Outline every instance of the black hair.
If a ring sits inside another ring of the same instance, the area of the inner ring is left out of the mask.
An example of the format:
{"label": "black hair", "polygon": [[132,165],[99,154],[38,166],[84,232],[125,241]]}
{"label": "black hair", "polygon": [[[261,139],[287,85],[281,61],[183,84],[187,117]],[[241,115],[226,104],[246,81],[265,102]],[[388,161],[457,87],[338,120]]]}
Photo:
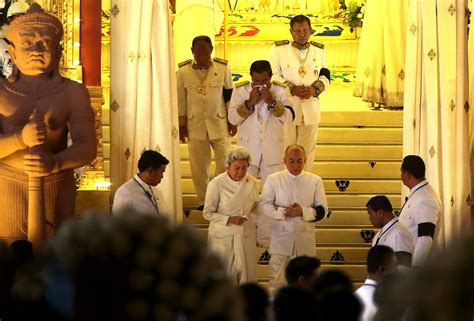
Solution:
{"label": "black hair", "polygon": [[311,29],[311,24],[310,20],[307,16],[303,15],[295,15],[290,21],[290,27],[293,28],[293,26],[296,22],[297,23],[307,22],[308,25]]}
{"label": "black hair", "polygon": [[320,268],[321,264],[320,260],[316,257],[303,255],[304,256],[298,256],[290,260],[285,269],[285,277],[289,286],[297,286],[299,277],[303,276],[307,278],[311,277],[313,274],[315,269]]}
{"label": "black hair", "polygon": [[413,176],[418,179],[424,179],[425,177],[425,170],[426,170],[424,162],[422,158],[416,155],[408,155],[404,157],[401,167],[404,172],[408,172],[409,173]]}
{"label": "black hair", "polygon": [[138,169],[140,173],[145,171],[150,167],[154,169],[161,167],[162,165],[166,165],[169,164],[169,160],[158,152],[157,152],[153,150],[147,150],[142,153],[142,154],[138,162]]}
{"label": "black hair", "polygon": [[268,75],[271,76],[273,75],[272,72],[271,66],[268,60],[257,60],[252,63],[250,69],[250,75],[252,75],[252,73],[260,73],[267,72]]}
{"label": "black hair", "polygon": [[262,321],[267,319],[267,309],[270,304],[269,296],[265,289],[259,285],[255,283],[249,283],[238,286],[244,301],[245,308],[247,319],[249,321]]}
{"label": "black hair", "polygon": [[205,35],[201,35],[196,37],[195,37],[192,42],[192,48],[194,48],[196,43],[201,42],[201,41],[206,43],[209,44],[210,47],[213,48],[212,42],[210,38],[211,37],[209,37]]}
{"label": "black hair", "polygon": [[386,196],[382,195],[372,197],[367,203],[366,206],[371,208],[373,211],[377,212],[378,210],[382,210],[385,212],[392,212],[393,208],[389,200]]}
{"label": "black hair", "polygon": [[290,287],[282,287],[276,294],[273,301],[273,306],[275,321],[313,321],[317,319],[316,302],[310,292],[300,288]]}
{"label": "black hair", "polygon": [[386,266],[394,255],[393,249],[387,246],[381,245],[376,245],[369,250],[367,257],[367,270],[369,274],[376,273],[380,266]]}

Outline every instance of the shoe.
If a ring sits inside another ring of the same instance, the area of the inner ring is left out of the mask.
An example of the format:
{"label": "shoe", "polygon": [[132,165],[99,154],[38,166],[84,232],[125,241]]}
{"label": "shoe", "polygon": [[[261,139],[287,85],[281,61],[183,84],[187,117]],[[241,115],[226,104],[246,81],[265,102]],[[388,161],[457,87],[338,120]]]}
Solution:
{"label": "shoe", "polygon": [[204,205],[201,205],[197,207],[196,210],[201,211],[203,211],[204,207]]}

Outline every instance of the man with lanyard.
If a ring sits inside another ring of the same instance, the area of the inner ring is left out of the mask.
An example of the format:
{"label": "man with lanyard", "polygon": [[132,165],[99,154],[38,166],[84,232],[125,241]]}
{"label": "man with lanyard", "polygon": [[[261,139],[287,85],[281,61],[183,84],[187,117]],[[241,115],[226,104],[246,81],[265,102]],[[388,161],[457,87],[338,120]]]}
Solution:
{"label": "man with lanyard", "polygon": [[380,228],[380,230],[375,236],[371,246],[384,245],[392,248],[395,253],[399,269],[411,268],[412,255],[414,248],[413,238],[411,234],[404,225],[401,224],[398,219],[393,213],[393,209],[389,199],[385,196],[375,196],[370,199],[366,205],[370,221],[375,228]]}
{"label": "man with lanyard", "polygon": [[435,240],[440,228],[440,222],[441,206],[440,201],[434,190],[425,178],[425,165],[423,161],[419,156],[413,155],[408,155],[403,160],[401,167],[401,179],[404,185],[410,189],[410,193],[400,211],[399,220],[412,234],[415,246],[412,261],[413,267],[423,265],[426,261],[431,251],[433,244],[433,240]]}
{"label": "man with lanyard", "polygon": [[152,150],[148,150],[143,152],[138,162],[138,168],[139,172],[130,180],[118,188],[115,194],[112,210],[113,214],[116,214],[127,209],[132,209],[138,212],[146,214],[160,214],[159,202],[153,187],[157,186],[161,181],[167,165],[170,162],[164,156],[157,152]]}
{"label": "man with lanyard", "polygon": [[297,15],[290,20],[290,31],[294,42],[286,40],[276,41],[272,47],[270,60],[274,80],[285,83],[289,87],[291,94],[290,101],[295,111],[295,118],[293,124],[285,126],[285,145],[297,144],[303,146],[306,152],[307,158],[305,170],[311,172],[314,160],[318,126],[320,121],[320,106],[319,95],[329,87],[330,79],[330,72],[325,66],[324,45],[313,41],[309,41],[312,31],[309,18],[303,15]]}
{"label": "man with lanyard", "polygon": [[367,256],[367,268],[368,276],[364,284],[358,289],[354,293],[362,305],[362,311],[359,318],[359,321],[372,321],[374,318],[377,311],[377,307],[374,301],[374,295],[378,282],[383,276],[396,270],[396,259],[393,250],[389,247],[382,245],[376,245],[370,249]]}

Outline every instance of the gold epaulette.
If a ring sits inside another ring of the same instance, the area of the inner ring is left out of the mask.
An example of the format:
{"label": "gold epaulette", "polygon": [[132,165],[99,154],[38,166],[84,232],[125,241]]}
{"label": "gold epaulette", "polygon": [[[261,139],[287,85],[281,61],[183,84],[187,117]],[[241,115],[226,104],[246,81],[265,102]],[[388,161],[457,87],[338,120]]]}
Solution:
{"label": "gold epaulette", "polygon": [[272,83],[279,86],[287,88],[285,87],[287,87],[287,83],[286,85],[285,83],[274,80],[273,79]]}
{"label": "gold epaulette", "polygon": [[235,86],[236,88],[244,86],[250,83],[250,81],[246,80],[247,81],[242,81],[235,84]]}
{"label": "gold epaulette", "polygon": [[222,64],[227,65],[228,61],[224,59],[216,57],[213,59],[213,60],[217,62]]}
{"label": "gold epaulette", "polygon": [[187,59],[189,60],[186,60],[182,62],[179,63],[178,66],[180,68],[192,62],[192,59]]}
{"label": "gold epaulette", "polygon": [[310,41],[310,44],[317,47],[321,49],[324,49],[324,44],[316,42],[317,41]]}
{"label": "gold epaulette", "polygon": [[278,46],[287,45],[291,42],[288,40],[279,40],[274,42],[275,46]]}

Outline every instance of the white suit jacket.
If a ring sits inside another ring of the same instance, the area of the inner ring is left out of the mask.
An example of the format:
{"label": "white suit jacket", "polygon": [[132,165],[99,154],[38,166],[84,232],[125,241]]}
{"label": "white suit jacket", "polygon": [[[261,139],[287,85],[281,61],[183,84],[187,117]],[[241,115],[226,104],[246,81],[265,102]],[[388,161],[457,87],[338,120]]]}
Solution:
{"label": "white suit jacket", "polygon": [[385,225],[377,233],[373,239],[372,246],[379,245],[384,245],[392,248],[394,252],[405,252],[413,254],[414,248],[414,243],[412,235],[404,225],[399,222],[397,217],[395,217]]}
{"label": "white suit jacket", "polygon": [[[273,79],[277,81],[283,82],[287,81],[295,85],[301,85],[310,86],[318,79],[322,81],[327,89],[329,85],[329,80],[324,76],[319,75],[320,69],[325,67],[324,53],[324,49],[312,45],[307,49],[300,51],[289,43],[281,45],[273,45],[271,51],[270,60],[273,73]],[[304,117],[304,125],[318,125],[320,121],[320,105],[319,98],[311,98],[303,100],[296,96],[290,96],[292,104],[295,111],[295,118],[294,125],[302,125]],[[300,59],[304,59],[307,52],[307,56],[303,64],[306,70],[306,74],[302,77],[299,72],[300,64]]]}
{"label": "white suit jacket", "polygon": [[[271,218],[272,222],[271,226],[270,253],[291,256],[295,247],[298,255],[315,255],[315,235],[314,222],[316,215],[315,207],[320,205],[324,207],[326,214],[328,208],[322,179],[318,175],[303,171],[299,176],[293,176],[286,169],[269,176],[262,190],[259,207],[260,213]],[[284,209],[280,206],[290,206],[296,203],[300,204],[303,210],[303,217],[285,218],[284,213]]]}
{"label": "white suit jacket", "polygon": [[147,184],[140,179],[138,175],[135,175],[134,178],[125,183],[118,188],[115,194],[111,213],[116,214],[121,211],[128,209],[132,209],[138,212],[146,214],[159,214],[160,208],[160,203],[158,199],[160,192]]}
{"label": "white suit jacket", "polygon": [[288,88],[273,83],[270,90],[275,100],[291,108],[286,108],[283,116],[277,117],[268,110],[268,105],[263,101],[258,102],[255,106],[253,112],[246,118],[241,117],[237,112],[237,108],[243,104],[249,97],[252,87],[250,83],[233,89],[232,97],[230,103],[228,119],[231,124],[239,126],[239,134],[237,144],[248,148],[251,154],[252,164],[259,167],[262,159],[261,165],[265,166],[279,164],[283,163],[284,151],[284,124],[290,124],[293,120],[293,111],[289,99],[289,93]]}

